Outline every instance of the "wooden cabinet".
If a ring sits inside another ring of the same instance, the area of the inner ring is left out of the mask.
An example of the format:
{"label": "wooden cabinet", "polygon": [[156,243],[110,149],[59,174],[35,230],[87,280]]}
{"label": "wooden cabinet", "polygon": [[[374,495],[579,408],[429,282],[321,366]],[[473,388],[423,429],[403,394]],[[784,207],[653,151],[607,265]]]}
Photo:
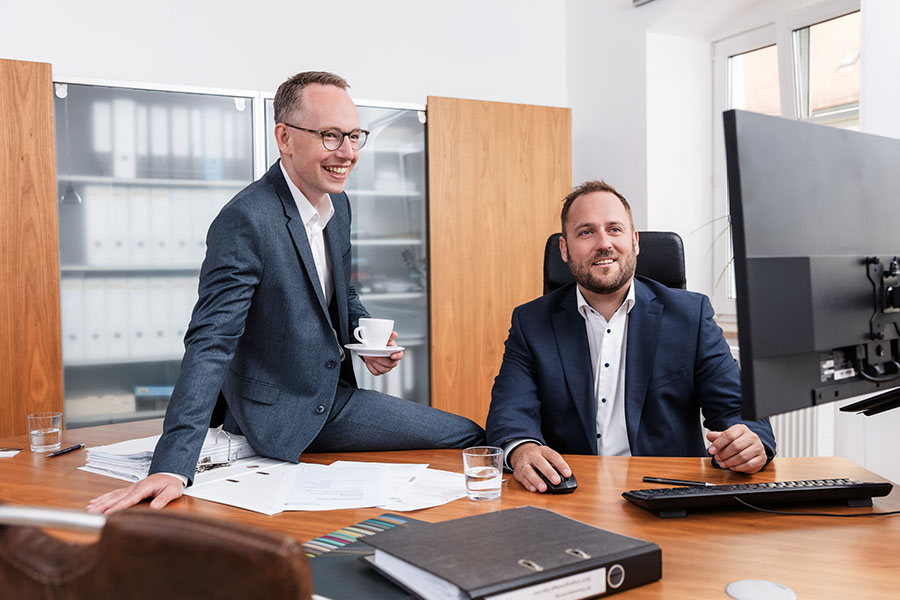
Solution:
{"label": "wooden cabinet", "polygon": [[543,249],[548,235],[560,230],[559,215],[562,200],[571,189],[571,118],[570,109],[433,97],[428,98],[427,132],[429,187],[429,224],[431,272],[432,406],[460,414],[483,425],[488,411],[491,386],[500,366],[513,308],[542,294]]}
{"label": "wooden cabinet", "polygon": [[62,374],[60,336],[57,222],[51,68],[49,64],[6,60],[0,59],[0,196],[0,437],[26,434],[25,414],[37,411],[62,411]]}

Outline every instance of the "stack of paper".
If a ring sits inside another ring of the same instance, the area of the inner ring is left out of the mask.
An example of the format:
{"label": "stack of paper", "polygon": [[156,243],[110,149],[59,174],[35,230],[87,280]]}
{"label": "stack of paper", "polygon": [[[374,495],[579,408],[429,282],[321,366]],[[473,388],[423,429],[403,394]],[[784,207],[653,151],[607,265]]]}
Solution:
{"label": "stack of paper", "polygon": [[[129,481],[137,481],[147,477],[155,446],[161,436],[157,435],[98,447],[87,448],[87,464],[80,469]],[[209,429],[198,459],[198,472],[202,472],[221,464],[256,455],[244,436],[230,434],[214,429]]]}

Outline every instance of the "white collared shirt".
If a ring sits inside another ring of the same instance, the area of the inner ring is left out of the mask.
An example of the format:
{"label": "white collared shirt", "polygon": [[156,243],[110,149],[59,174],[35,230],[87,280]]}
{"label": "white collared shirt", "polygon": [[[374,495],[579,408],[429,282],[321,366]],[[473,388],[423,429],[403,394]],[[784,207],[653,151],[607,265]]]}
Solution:
{"label": "white collared shirt", "polygon": [[326,249],[323,231],[334,214],[334,207],[329,195],[325,196],[326,201],[318,207],[314,207],[290,178],[282,163],[278,162],[299,212],[304,225],[312,252],[317,274],[325,299],[326,307],[330,304],[334,289],[331,259]]}
{"label": "white collared shirt", "polygon": [[577,307],[585,322],[593,371],[594,397],[595,401],[598,454],[606,456],[630,456],[631,452],[627,434],[625,415],[625,377],[628,315],[636,302],[633,282],[623,303],[608,321],[588,304],[576,286]]}

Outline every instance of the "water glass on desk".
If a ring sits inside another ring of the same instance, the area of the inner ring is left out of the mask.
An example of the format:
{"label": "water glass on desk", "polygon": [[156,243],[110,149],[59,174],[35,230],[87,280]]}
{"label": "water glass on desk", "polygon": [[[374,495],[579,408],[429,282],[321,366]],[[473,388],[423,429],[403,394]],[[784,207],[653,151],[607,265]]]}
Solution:
{"label": "water glass on desk", "polygon": [[499,498],[501,494],[503,453],[502,448],[489,446],[477,446],[464,449],[463,454],[464,470],[467,496],[471,500],[493,500]]}
{"label": "water glass on desk", "polygon": [[27,415],[27,421],[30,440],[30,445],[32,452],[41,452],[54,451],[60,449],[61,443],[62,413],[58,412],[40,412]]}

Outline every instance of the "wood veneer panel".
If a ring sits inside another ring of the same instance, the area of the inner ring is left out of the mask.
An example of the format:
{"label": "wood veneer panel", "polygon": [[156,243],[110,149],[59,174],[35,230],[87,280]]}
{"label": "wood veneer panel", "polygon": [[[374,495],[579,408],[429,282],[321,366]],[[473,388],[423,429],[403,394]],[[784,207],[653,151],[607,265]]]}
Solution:
{"label": "wood veneer panel", "polygon": [[431,263],[431,357],[432,406],[462,415],[484,425],[490,401],[491,386],[498,371],[513,308],[542,294],[543,247],[548,236],[557,230],[561,200],[571,190],[571,118],[569,109],[434,97],[427,98],[430,257]]}
{"label": "wood veneer panel", "polygon": [[25,415],[31,411],[62,410],[62,369],[60,335],[58,254],[54,139],[51,65],[0,59],[0,436],[26,433]]}

